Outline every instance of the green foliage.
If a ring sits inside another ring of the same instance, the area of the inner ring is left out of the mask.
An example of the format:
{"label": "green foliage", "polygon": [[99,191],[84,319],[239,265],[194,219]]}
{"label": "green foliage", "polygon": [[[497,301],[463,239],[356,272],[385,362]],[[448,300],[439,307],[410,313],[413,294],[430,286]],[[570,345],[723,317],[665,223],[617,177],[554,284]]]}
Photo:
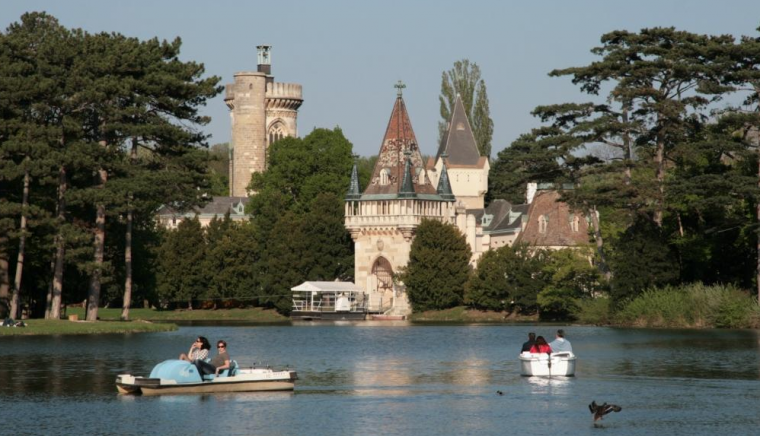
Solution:
{"label": "green foliage", "polygon": [[611,295],[614,304],[618,305],[627,300],[632,299],[648,288],[663,286],[675,283],[679,276],[678,264],[673,256],[661,229],[646,217],[640,217],[634,225],[627,229],[625,233],[613,243],[614,252],[610,260],[610,264],[615,274],[611,283]]}
{"label": "green foliage", "polygon": [[707,327],[730,328],[748,328],[757,326],[759,311],[756,298],[731,286],[707,286],[699,284],[670,287],[647,290],[624,306],[615,315],[615,321],[622,324],[652,327]]}
{"label": "green foliage", "polygon": [[547,261],[543,269],[548,279],[548,285],[537,295],[537,302],[540,308],[542,319],[566,319],[578,311],[578,301],[584,299],[591,299],[603,290],[601,274],[597,268],[591,264],[592,253],[590,249],[565,249],[549,252],[547,257]]}
{"label": "green foliage", "polygon": [[440,143],[447,131],[447,127],[452,115],[457,95],[461,97],[468,118],[471,124],[473,132],[480,154],[490,158],[491,152],[491,141],[493,133],[493,122],[491,118],[485,82],[481,77],[480,69],[476,62],[471,64],[466,58],[455,62],[452,69],[442,73],[441,93],[439,97],[441,120],[438,127]]}
{"label": "green foliage", "polygon": [[192,301],[203,295],[207,286],[207,278],[203,268],[203,261],[206,257],[206,246],[203,233],[199,222],[196,218],[181,221],[178,225],[176,230],[167,231],[164,242],[159,249],[157,279],[157,293],[162,307],[166,307],[171,303],[183,301],[192,309]]}
{"label": "green foliage", "polygon": [[434,220],[424,220],[417,228],[410,252],[410,259],[407,267],[399,277],[406,287],[408,297],[414,311],[420,311],[450,308],[459,305],[463,302],[464,288],[470,273],[469,263],[471,255],[470,248],[464,237],[455,226]]}
{"label": "green foliage", "polygon": [[[204,190],[209,187],[206,153],[197,148],[205,145],[206,136],[198,127],[207,124],[210,118],[199,114],[200,107],[221,91],[218,77],[203,78],[204,65],[179,59],[181,41],[138,40],[115,33],[90,33],[61,26],[53,16],[36,12],[25,14],[0,35],[0,198],[0,233],[11,238],[0,241],[6,251],[19,246],[21,234],[15,223],[20,222],[20,182],[26,174],[31,177],[29,206],[23,209],[29,224],[25,231],[27,258],[22,285],[26,302],[45,302],[51,280],[50,267],[54,243],[59,241],[66,254],[63,264],[64,301],[80,300],[83,283],[92,277],[92,298],[104,305],[121,300],[125,275],[123,217],[131,211],[136,227],[132,239],[135,269],[132,299],[148,298],[154,271],[149,253],[155,238],[151,220],[159,205],[169,203],[178,210],[202,203]],[[94,210],[105,211],[105,242],[93,250]],[[10,269],[3,262],[1,277]],[[102,249],[103,260],[96,253]]]}
{"label": "green foliage", "polygon": [[607,325],[612,323],[613,315],[611,305],[611,301],[605,294],[594,298],[582,299],[576,300],[573,308],[571,314],[579,323],[594,325]]}

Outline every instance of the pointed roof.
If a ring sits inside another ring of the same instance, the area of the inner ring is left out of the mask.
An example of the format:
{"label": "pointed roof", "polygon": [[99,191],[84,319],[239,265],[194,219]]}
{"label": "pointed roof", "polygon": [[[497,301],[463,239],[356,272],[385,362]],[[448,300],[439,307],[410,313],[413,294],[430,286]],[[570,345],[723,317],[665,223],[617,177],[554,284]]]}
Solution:
{"label": "pointed roof", "polygon": [[352,169],[350,184],[349,189],[346,195],[346,200],[353,199],[357,199],[361,197],[361,191],[357,166],[355,162]]}
{"label": "pointed roof", "polygon": [[440,145],[436,156],[436,160],[444,153],[448,154],[448,160],[449,164],[459,166],[463,165],[470,166],[477,166],[481,157],[461,98],[458,93],[457,95],[448,129]]}
{"label": "pointed roof", "polygon": [[412,198],[416,197],[416,194],[413,183],[413,178],[411,172],[411,161],[409,158],[410,153],[406,151],[405,156],[406,154],[407,158],[405,162],[404,175],[401,187],[398,194],[398,198]]}
{"label": "pointed roof", "polygon": [[419,148],[403,98],[399,93],[393,108],[391,115],[370,182],[363,195],[394,194],[401,192],[402,184],[405,174],[405,152],[409,151],[409,172],[414,191],[418,194],[437,194],[427,175]]}
{"label": "pointed roof", "polygon": [[452,191],[447,171],[446,160],[445,162],[446,155],[445,153],[441,156],[444,160],[442,167],[441,174],[438,182],[437,193],[445,200],[454,200],[455,197]]}

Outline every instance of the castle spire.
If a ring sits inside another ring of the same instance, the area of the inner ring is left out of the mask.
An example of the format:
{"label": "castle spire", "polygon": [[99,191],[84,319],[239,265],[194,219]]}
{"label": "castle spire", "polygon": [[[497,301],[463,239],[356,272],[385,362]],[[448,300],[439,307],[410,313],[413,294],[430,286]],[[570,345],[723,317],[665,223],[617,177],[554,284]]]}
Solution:
{"label": "castle spire", "polygon": [[441,196],[442,199],[449,201],[453,201],[455,197],[451,188],[449,177],[448,178],[446,159],[448,156],[445,152],[441,155],[442,163],[442,168],[440,177],[438,183],[437,190],[437,194]]}
{"label": "castle spire", "polygon": [[[435,194],[435,188],[430,182],[424,169],[422,158],[401,91],[407,86],[400,81],[393,86],[397,89],[397,96],[380,149],[370,182],[363,194],[367,195],[382,194],[382,195],[397,194],[401,191],[403,181],[405,177],[405,165],[409,163],[411,176],[408,181],[414,184],[414,191],[418,194]],[[409,151],[408,157],[404,154]]]}
{"label": "castle spire", "polygon": [[457,94],[447,132],[444,136],[438,150],[436,158],[441,157],[444,152],[448,154],[450,164],[459,165],[477,165],[480,158],[480,154],[460,95]]}
{"label": "castle spire", "polygon": [[360,183],[359,179],[357,166],[356,162],[354,162],[351,175],[350,185],[346,197],[347,200],[352,200],[361,198],[361,192]]}
{"label": "castle spire", "polygon": [[412,198],[416,197],[416,193],[414,187],[413,181],[413,177],[411,173],[411,160],[410,158],[411,152],[406,150],[405,155],[406,161],[405,163],[403,181],[400,189],[398,195],[399,198]]}

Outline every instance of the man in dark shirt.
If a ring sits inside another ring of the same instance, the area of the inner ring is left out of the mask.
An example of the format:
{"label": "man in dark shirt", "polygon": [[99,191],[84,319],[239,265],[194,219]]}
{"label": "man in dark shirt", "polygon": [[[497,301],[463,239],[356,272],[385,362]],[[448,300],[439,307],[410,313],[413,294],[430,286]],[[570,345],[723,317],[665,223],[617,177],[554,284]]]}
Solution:
{"label": "man in dark shirt", "polygon": [[200,374],[203,375],[214,373],[217,377],[221,371],[230,368],[231,361],[226,348],[226,341],[220,340],[217,344],[217,355],[212,358],[210,363],[207,363],[201,360],[196,360],[196,365]]}
{"label": "man in dark shirt", "polygon": [[529,336],[529,340],[524,343],[523,343],[522,347],[521,352],[529,352],[531,348],[535,343],[536,337],[535,333],[531,332],[530,332],[528,336]]}

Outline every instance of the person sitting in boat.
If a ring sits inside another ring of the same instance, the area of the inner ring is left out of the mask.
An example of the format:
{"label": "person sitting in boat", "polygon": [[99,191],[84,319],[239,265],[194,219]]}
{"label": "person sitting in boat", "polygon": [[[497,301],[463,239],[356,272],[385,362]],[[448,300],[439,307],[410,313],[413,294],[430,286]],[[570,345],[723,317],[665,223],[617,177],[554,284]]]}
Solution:
{"label": "person sitting in boat", "polygon": [[564,338],[565,334],[563,329],[559,329],[556,335],[556,339],[549,344],[554,353],[561,352],[572,352],[572,347],[571,342]]}
{"label": "person sitting in boat", "polygon": [[534,345],[530,349],[530,353],[552,353],[552,349],[543,336],[538,336]]}
{"label": "person sitting in boat", "polygon": [[189,351],[187,354],[183,353],[179,356],[179,359],[191,362],[195,362],[197,360],[201,360],[205,361],[209,356],[210,344],[207,338],[200,336],[196,340],[191,346]]}
{"label": "person sitting in boat", "polygon": [[531,347],[535,344],[536,340],[536,336],[535,333],[531,332],[528,335],[528,341],[524,342],[522,346],[521,353],[524,352],[530,352]]}
{"label": "person sitting in boat", "polygon": [[222,371],[231,367],[231,360],[229,354],[227,353],[226,342],[220,339],[217,344],[217,355],[212,358],[210,362],[206,362],[202,360],[196,360],[195,364],[201,376],[213,373],[216,377]]}

